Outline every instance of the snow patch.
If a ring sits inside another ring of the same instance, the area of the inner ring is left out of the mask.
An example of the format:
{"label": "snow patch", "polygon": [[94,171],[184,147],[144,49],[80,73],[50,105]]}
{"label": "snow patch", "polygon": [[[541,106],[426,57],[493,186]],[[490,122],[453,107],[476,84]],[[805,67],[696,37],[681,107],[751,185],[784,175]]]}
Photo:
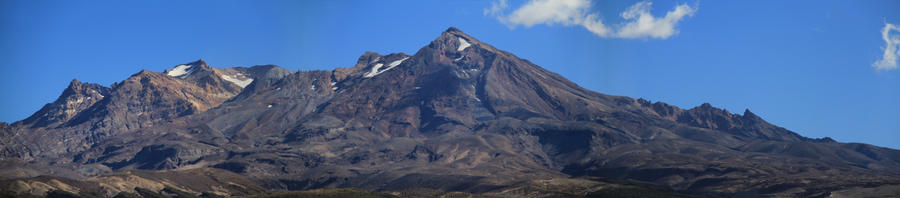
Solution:
{"label": "snow patch", "polygon": [[370,78],[375,76],[381,73],[381,72],[377,71],[385,64],[379,63],[375,65],[374,65],[369,72],[365,73],[364,76],[366,78]]}
{"label": "snow patch", "polygon": [[459,44],[457,51],[462,51],[472,45],[466,41],[466,40],[458,36]]}
{"label": "snow patch", "polygon": [[399,65],[404,61],[408,59],[410,57],[407,57],[400,60],[397,60],[390,63],[387,68],[381,69],[384,65],[385,64],[379,63],[377,64],[371,68],[369,72],[365,73],[364,76],[366,78],[370,78],[376,76],[389,70]]}
{"label": "snow patch", "polygon": [[243,76],[243,74],[239,73],[239,74],[232,76],[224,75],[220,76],[225,80],[233,83],[241,87],[242,88],[244,88],[251,83],[255,79],[249,78],[242,80],[236,77],[239,76]]}
{"label": "snow patch", "polygon": [[389,64],[389,68],[388,69],[395,67],[399,65],[404,61],[408,59],[410,57],[405,57],[407,58],[404,58],[400,60],[393,61],[393,62]]}
{"label": "snow patch", "polygon": [[268,108],[272,108],[274,106],[270,104],[266,107]]}
{"label": "snow patch", "polygon": [[167,75],[175,77],[179,77],[184,78],[188,76],[194,71],[191,65],[179,65],[167,72]]}

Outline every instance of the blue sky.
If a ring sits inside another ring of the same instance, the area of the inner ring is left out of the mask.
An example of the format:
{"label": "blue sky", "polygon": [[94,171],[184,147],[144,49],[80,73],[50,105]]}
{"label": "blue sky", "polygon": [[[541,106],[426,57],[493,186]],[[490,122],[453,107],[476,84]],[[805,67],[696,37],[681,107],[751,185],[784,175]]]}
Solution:
{"label": "blue sky", "polygon": [[[551,1],[542,0],[510,1],[491,12],[501,1],[129,1],[38,1],[0,1],[0,86],[0,121],[11,122],[23,119],[56,98],[72,78],[107,86],[143,69],[160,72],[175,65],[202,58],[215,67],[245,66],[274,64],[294,70],[330,69],[351,66],[364,51],[413,54],[452,25],[479,39],[556,72],[589,89],[604,93],[665,102],[688,109],[706,102],[739,114],[747,107],[770,122],[810,137],[830,137],[843,142],[861,142],[900,149],[900,70],[888,67],[877,69],[875,63],[885,58],[885,49],[892,49],[881,35],[887,24],[900,24],[900,1],[621,1],[573,0]],[[629,10],[646,13],[627,20],[621,16]],[[896,40],[900,31],[891,29],[888,36]],[[560,3],[572,3],[558,9],[546,8]],[[680,7],[679,15],[664,17]],[[627,28],[631,24],[648,28]]]}

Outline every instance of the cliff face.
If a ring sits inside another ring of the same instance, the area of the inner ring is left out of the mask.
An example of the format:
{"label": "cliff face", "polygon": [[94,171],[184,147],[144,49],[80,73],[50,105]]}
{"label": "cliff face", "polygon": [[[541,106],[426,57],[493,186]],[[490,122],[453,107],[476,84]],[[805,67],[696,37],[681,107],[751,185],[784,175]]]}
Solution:
{"label": "cliff face", "polygon": [[549,185],[558,190],[585,196],[606,185],[586,178],[639,182],[674,191],[697,194],[750,192],[780,196],[816,196],[854,186],[877,186],[900,183],[900,151],[861,144],[846,144],[827,139],[810,139],[771,124],[748,110],[739,115],[705,104],[688,110],[662,103],[589,91],[557,74],[480,41],[452,27],[413,55],[364,53],[353,67],[324,71],[288,71],[274,66],[216,69],[201,61],[176,66],[162,73],[142,71],[109,88],[74,82],[56,102],[47,105],[32,117],[9,126],[2,125],[3,160],[17,160],[90,176],[133,170],[157,170],[182,171],[209,168],[224,169],[240,175],[261,179],[267,188],[296,190],[330,187],[352,187],[383,191],[419,188],[478,193],[498,193]]}

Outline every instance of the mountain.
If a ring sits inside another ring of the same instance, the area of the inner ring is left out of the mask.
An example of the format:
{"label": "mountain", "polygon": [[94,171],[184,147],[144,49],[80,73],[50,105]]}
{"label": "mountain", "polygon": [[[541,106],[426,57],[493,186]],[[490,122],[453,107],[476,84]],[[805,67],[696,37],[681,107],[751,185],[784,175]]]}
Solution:
{"label": "mountain", "polygon": [[[160,73],[145,70],[109,87],[73,81],[60,98],[23,121],[1,126],[3,147],[0,164],[10,194],[64,192],[93,192],[107,196],[147,189],[161,193],[168,188],[195,194],[211,192],[222,195],[244,195],[266,191],[306,190],[324,188],[354,188],[405,195],[435,196],[458,192],[489,196],[597,196],[626,193],[646,193],[670,196],[816,196],[837,195],[870,196],[900,192],[900,151],[863,144],[839,143],[829,138],[812,139],[771,124],[748,110],[739,115],[705,104],[687,110],[663,103],[598,93],[584,88],[551,71],[482,42],[452,27],[412,55],[365,52],[352,68],[291,72],[273,65],[221,69],[209,67],[203,60],[177,66]],[[209,180],[197,181],[217,188],[199,188],[196,184],[167,182],[192,175]],[[240,180],[242,188],[230,188],[222,180]],[[134,184],[109,178],[136,178],[146,184]],[[129,186],[125,188],[71,187],[76,186]]]}

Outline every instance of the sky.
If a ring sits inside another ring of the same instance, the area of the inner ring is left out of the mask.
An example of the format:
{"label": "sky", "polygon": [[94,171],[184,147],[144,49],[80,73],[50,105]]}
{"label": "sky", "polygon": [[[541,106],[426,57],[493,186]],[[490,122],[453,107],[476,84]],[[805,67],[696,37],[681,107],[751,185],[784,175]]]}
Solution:
{"label": "sky", "polygon": [[352,66],[364,52],[413,54],[452,25],[480,40],[558,73],[584,87],[602,93],[664,102],[684,108],[691,108],[707,102],[736,114],[748,109],[772,123],[812,138],[830,137],[841,142],[859,142],[899,149],[900,144],[900,70],[896,67],[900,49],[900,1],[615,1],[581,0],[341,1],[104,1],[1,0],[0,6],[0,121],[13,122],[24,119],[57,98],[72,79],[108,86],[144,69],[157,72],[202,58],[213,67],[248,66],[274,64],[293,70],[331,69]]}

